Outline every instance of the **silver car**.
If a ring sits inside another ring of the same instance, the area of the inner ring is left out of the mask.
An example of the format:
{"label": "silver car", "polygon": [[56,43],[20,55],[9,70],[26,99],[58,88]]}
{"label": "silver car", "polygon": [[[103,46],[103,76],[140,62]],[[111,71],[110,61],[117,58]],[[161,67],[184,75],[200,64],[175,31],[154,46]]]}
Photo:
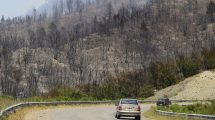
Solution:
{"label": "silver car", "polygon": [[118,119],[120,119],[122,117],[135,117],[136,120],[140,120],[141,116],[141,108],[137,100],[135,99],[122,99],[117,103],[116,104],[116,113],[115,117]]}

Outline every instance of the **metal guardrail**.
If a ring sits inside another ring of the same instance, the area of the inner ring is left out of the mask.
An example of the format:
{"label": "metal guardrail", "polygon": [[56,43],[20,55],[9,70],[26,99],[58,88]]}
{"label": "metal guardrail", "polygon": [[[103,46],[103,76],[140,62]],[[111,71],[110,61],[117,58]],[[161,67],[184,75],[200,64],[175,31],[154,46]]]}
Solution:
{"label": "metal guardrail", "polygon": [[209,115],[196,114],[192,114],[180,113],[170,112],[158,110],[156,110],[157,113],[162,115],[171,116],[181,117],[186,118],[190,118],[195,119],[193,118],[198,119],[202,119],[211,120],[215,120],[215,116]]}
{"label": "metal guardrail", "polygon": [[[211,100],[171,100],[172,103],[184,103],[185,102],[189,103],[190,101],[190,103],[199,102],[207,102]],[[139,100],[139,103],[155,103],[158,101],[156,100]]]}
{"label": "metal guardrail", "polygon": [[[86,104],[112,104],[117,102],[115,101],[74,101],[70,102],[66,101],[64,102],[29,102],[21,103],[8,107],[5,109],[1,111],[0,112],[0,116],[5,116],[6,114],[6,116],[14,112],[19,109],[24,108],[22,107],[35,106],[40,106],[47,105],[45,106],[60,105],[71,105]],[[156,100],[139,100],[140,103],[155,103],[158,101]],[[171,100],[174,102],[196,102],[196,100]]]}

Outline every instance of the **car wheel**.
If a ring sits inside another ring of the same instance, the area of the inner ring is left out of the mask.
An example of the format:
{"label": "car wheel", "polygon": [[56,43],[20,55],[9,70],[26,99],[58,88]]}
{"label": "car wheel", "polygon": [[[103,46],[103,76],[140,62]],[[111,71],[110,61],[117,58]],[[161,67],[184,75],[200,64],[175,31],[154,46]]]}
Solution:
{"label": "car wheel", "polygon": [[139,116],[135,117],[135,120],[140,120],[140,118],[142,117]]}
{"label": "car wheel", "polygon": [[117,114],[115,114],[115,118],[117,118]]}
{"label": "car wheel", "polygon": [[117,119],[120,119],[120,115],[117,115]]}

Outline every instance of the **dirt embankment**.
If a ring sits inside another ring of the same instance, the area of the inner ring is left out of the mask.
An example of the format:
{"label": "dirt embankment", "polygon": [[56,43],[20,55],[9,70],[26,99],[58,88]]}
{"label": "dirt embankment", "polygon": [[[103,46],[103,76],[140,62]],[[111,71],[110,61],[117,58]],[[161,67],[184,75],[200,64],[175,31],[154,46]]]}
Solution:
{"label": "dirt embankment", "polygon": [[166,95],[170,98],[176,100],[206,100],[215,99],[215,71],[205,71],[201,73],[192,77],[190,77],[186,79],[178,84],[164,89],[157,92],[156,92],[155,96],[154,96],[148,99],[157,99],[162,97]]}

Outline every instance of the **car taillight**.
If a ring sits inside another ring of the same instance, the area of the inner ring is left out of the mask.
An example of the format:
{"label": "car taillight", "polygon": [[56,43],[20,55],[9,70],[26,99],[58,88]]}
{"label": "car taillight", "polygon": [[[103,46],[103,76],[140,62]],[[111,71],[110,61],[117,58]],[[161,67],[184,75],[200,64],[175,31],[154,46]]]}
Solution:
{"label": "car taillight", "polygon": [[122,110],[122,106],[118,106],[118,110]]}
{"label": "car taillight", "polygon": [[141,107],[139,105],[137,111],[141,111]]}

